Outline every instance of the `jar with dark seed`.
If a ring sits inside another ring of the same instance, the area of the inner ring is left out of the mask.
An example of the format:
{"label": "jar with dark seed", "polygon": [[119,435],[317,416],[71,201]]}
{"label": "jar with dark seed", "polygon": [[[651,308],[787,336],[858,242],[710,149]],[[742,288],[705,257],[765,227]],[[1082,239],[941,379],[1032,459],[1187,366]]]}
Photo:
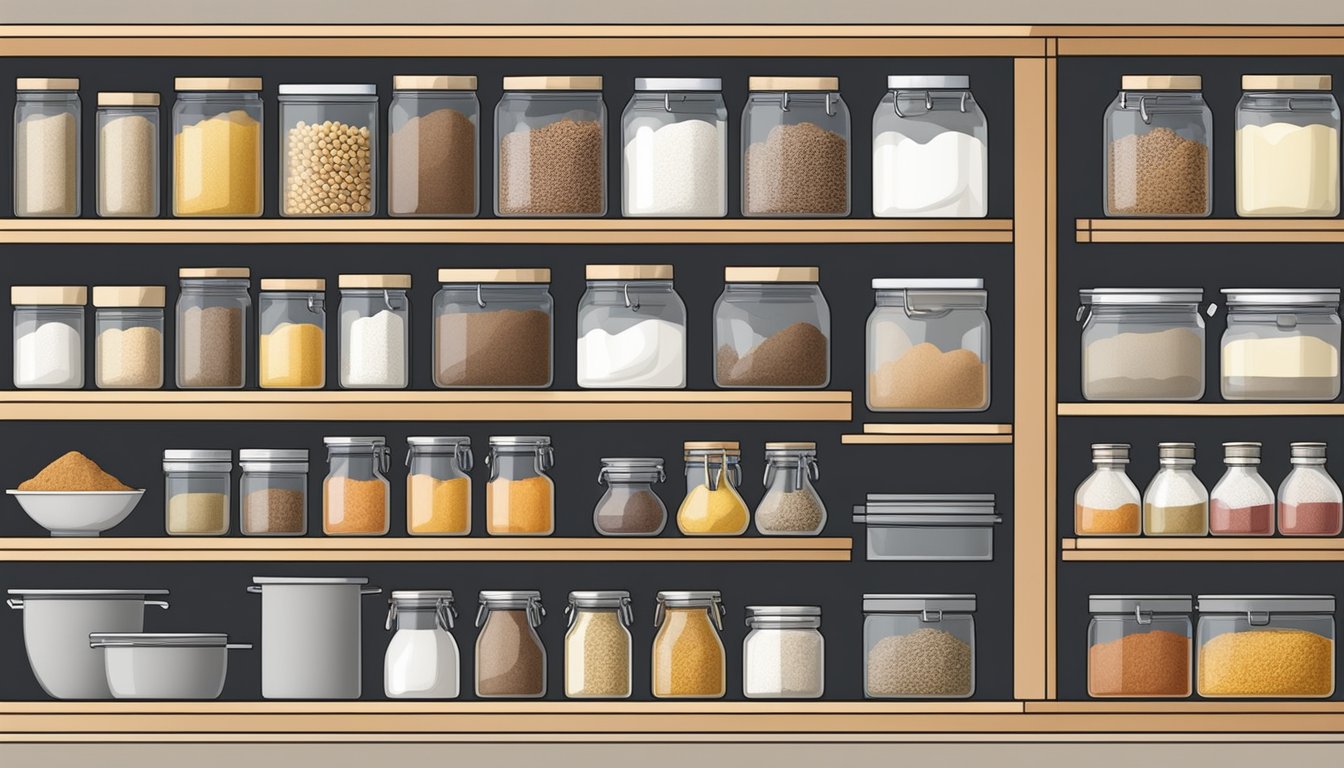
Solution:
{"label": "jar with dark seed", "polygon": [[497,216],[603,216],[606,211],[606,109],[602,97],[601,76],[504,77],[504,94],[495,112],[495,168],[496,188],[495,211]]}

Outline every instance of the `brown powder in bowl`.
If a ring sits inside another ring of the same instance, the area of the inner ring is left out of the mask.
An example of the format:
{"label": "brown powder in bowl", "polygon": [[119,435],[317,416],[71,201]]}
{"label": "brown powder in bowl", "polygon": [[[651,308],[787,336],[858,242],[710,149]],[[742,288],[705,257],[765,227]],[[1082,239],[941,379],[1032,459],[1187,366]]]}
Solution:
{"label": "brown powder in bowl", "polygon": [[74,492],[103,491],[129,491],[133,490],[111,475],[103,471],[97,463],[77,451],[70,451],[49,464],[35,476],[19,484],[18,491],[49,491]]}

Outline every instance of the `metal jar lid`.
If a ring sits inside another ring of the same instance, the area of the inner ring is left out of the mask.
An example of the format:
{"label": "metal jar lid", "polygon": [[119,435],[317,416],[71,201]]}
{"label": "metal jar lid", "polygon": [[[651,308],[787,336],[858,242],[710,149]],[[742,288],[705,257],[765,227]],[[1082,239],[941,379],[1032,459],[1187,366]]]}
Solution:
{"label": "metal jar lid", "polygon": [[280,84],[278,88],[278,95],[282,96],[291,95],[310,95],[319,96],[323,95],[340,96],[376,96],[377,90],[375,84]]}
{"label": "metal jar lid", "polygon": [[956,613],[972,612],[976,610],[976,596],[972,594],[863,594],[863,612],[868,613],[919,613],[923,612]]}
{"label": "metal jar lid", "polygon": [[309,451],[305,449],[240,449],[239,454],[239,464],[245,472],[308,472]]}
{"label": "metal jar lid", "polygon": [[1091,445],[1092,462],[1129,463],[1130,444],[1122,443],[1096,443]]}
{"label": "metal jar lid", "polygon": [[721,592],[717,590],[675,590],[673,591],[659,591],[656,597],[657,601],[669,607],[704,607],[721,600]]}
{"label": "metal jar lid", "polygon": [[1196,447],[1195,443],[1187,442],[1164,442],[1158,444],[1158,451],[1159,459],[1167,459],[1194,460],[1196,457]]}
{"label": "metal jar lid", "polygon": [[407,440],[408,445],[416,447],[427,448],[439,447],[446,448],[454,448],[460,445],[470,446],[471,440],[470,436],[409,436]]}
{"label": "metal jar lid", "polygon": [[232,450],[198,449],[167,449],[163,455],[163,471],[168,472],[230,472],[232,468]]}
{"label": "metal jar lid", "polygon": [[1093,288],[1079,290],[1080,302],[1085,305],[1141,305],[1197,305],[1203,301],[1203,288]]}
{"label": "metal jar lid", "polygon": [[871,283],[871,287],[875,290],[984,290],[984,279],[976,278],[874,278]]}
{"label": "metal jar lid", "polygon": [[1190,613],[1193,609],[1193,598],[1189,595],[1089,595],[1089,611],[1093,614],[1113,614],[1134,615],[1138,613]]}
{"label": "metal jar lid", "polygon": [[969,88],[969,75],[889,75],[887,79],[887,86],[889,90],[963,90]]}
{"label": "metal jar lid", "polygon": [[1328,307],[1338,308],[1341,292],[1339,288],[1228,288],[1221,291],[1226,297],[1229,308],[1277,306]]}
{"label": "metal jar lid", "polygon": [[95,632],[90,634],[90,646],[94,648],[117,647],[144,648],[226,648],[232,650],[252,649],[252,644],[230,644],[226,633],[149,633]]}
{"label": "metal jar lid", "polygon": [[489,436],[489,443],[492,447],[496,446],[501,447],[515,446],[524,447],[534,447],[549,446],[552,439],[548,436],[524,436]]}
{"label": "metal jar lid", "polygon": [[774,628],[809,628],[819,626],[821,622],[821,606],[746,606],[745,624],[749,627],[760,626],[768,626]]}
{"label": "metal jar lid", "polygon": [[1303,459],[1322,460],[1326,459],[1327,444],[1323,442],[1296,442],[1290,444],[1290,454],[1292,459]]}
{"label": "metal jar lid", "polygon": [[324,444],[328,446],[379,446],[386,444],[386,438],[381,436],[330,436],[323,439]]}
{"label": "metal jar lid", "polygon": [[665,77],[663,78],[636,78],[634,87],[635,91],[642,92],[648,91],[661,92],[715,92],[722,90],[722,78],[691,78]]}
{"label": "metal jar lid", "polygon": [[1196,609],[1203,613],[1334,613],[1336,601],[1333,595],[1300,595],[1196,595]]}
{"label": "metal jar lid", "polygon": [[765,443],[764,449],[766,453],[801,453],[811,455],[816,455],[816,443],[808,441],[798,441],[794,442],[769,442]]}
{"label": "metal jar lid", "polygon": [[630,599],[630,592],[622,590],[597,590],[595,591],[570,591],[569,596],[569,602],[577,608],[597,608],[616,609],[628,604]]}
{"label": "metal jar lid", "polygon": [[1227,442],[1222,444],[1224,449],[1225,463],[1232,465],[1248,466],[1260,464],[1262,444],[1258,442]]}

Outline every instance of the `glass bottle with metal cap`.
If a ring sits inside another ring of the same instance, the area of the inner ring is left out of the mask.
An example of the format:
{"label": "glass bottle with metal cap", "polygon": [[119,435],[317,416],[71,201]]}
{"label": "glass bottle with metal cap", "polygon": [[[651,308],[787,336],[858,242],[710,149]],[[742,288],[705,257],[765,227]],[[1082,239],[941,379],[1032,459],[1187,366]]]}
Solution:
{"label": "glass bottle with metal cap", "polygon": [[815,442],[767,442],[765,446],[766,467],[763,482],[765,492],[753,515],[757,531],[764,535],[818,535],[824,527],[827,519],[826,508],[812,483],[820,479]]}
{"label": "glass bottle with metal cap", "polygon": [[742,212],[744,216],[809,217],[843,217],[850,213],[851,128],[849,111],[840,94],[837,77],[751,77],[742,120]]}
{"label": "glass bottle with metal cap", "polygon": [[622,214],[627,217],[721,217],[727,215],[727,115],[720,78],[635,78],[635,91],[622,116],[624,154]]}
{"label": "glass bottle with metal cap", "polygon": [[468,436],[413,436],[407,438],[408,447],[406,462],[408,468],[406,510],[407,533],[411,535],[468,535],[471,531],[471,486],[469,474],[475,463]]}
{"label": "glass bottle with metal cap", "polygon": [[97,214],[102,217],[155,217],[159,216],[160,186],[160,96],[157,92],[143,93],[99,92],[97,99],[96,121],[97,133]]}
{"label": "glass bottle with metal cap", "polygon": [[986,312],[987,298],[983,279],[913,279],[874,279],[875,307],[867,322],[867,405],[872,411],[942,410],[986,411],[990,403],[990,323]]}
{"label": "glass bottle with metal cap", "polygon": [[174,155],[173,215],[179,217],[257,217],[263,214],[262,172],[263,158],[261,132],[263,118],[262,79],[253,77],[179,77],[173,82],[177,95],[173,110]]}
{"label": "glass bottle with metal cap", "polygon": [[11,286],[11,299],[13,306],[13,378],[15,387],[21,389],[79,389],[84,387],[84,348],[85,306],[88,300],[88,289],[83,286]]}
{"label": "glass bottle with metal cap", "polygon": [[441,699],[455,699],[460,694],[460,656],[458,646],[452,634],[457,614],[452,590],[413,590],[391,592],[385,629],[390,630],[395,626],[396,630],[385,653],[384,670],[384,690],[388,698]]}
{"label": "glass bottle with metal cap", "polygon": [[830,381],[830,315],[829,306],[819,286],[819,267],[727,267],[724,272],[725,288],[715,305],[715,384],[723,388],[824,388]]}
{"label": "glass bottle with metal cap", "polygon": [[1130,444],[1110,443],[1095,443],[1091,447],[1094,470],[1078,487],[1075,493],[1075,536],[1138,536],[1141,532],[1141,494],[1126,473],[1125,467],[1129,462]]}
{"label": "glass bottle with metal cap", "polygon": [[743,695],[750,699],[818,699],[824,692],[825,649],[824,640],[819,630],[821,623],[821,608],[817,606],[746,606],[746,625],[749,630],[743,642]]}
{"label": "glass bottle with metal cap", "polygon": [[687,492],[677,511],[677,526],[684,535],[721,535],[736,536],[745,532],[750,521],[750,512],[736,488],[741,485],[740,446],[737,441],[719,441],[699,442],[693,441],[684,443],[684,462]]}
{"label": "glass bottle with metal cap", "polygon": [[565,695],[569,698],[592,698],[623,699],[631,696],[631,654],[632,640],[629,628],[633,622],[630,594],[626,591],[575,591],[570,593],[566,611],[569,627],[565,636]]}
{"label": "glass bottle with metal cap", "polygon": [[472,217],[478,214],[480,105],[477,96],[477,77],[473,75],[395,75],[388,121],[388,211],[390,216]]}
{"label": "glass bottle with metal cap", "polygon": [[864,594],[863,599],[864,622],[863,637],[866,698],[971,698],[975,689],[975,626],[972,614],[976,609],[976,596],[971,594]]}
{"label": "glass bottle with metal cap", "polygon": [[345,388],[404,389],[409,384],[410,348],[409,299],[407,293],[413,281],[409,274],[342,274],[338,281],[341,297],[338,313],[339,318],[341,386]]}
{"label": "glass bottle with metal cap", "polygon": [[258,381],[261,388],[320,389],[325,385],[325,293],[326,281],[322,279],[262,279],[258,301],[259,350],[258,355]]}
{"label": "glass bottle with metal cap", "polygon": [[176,383],[179,388],[241,389],[246,383],[245,353],[251,308],[250,289],[250,270],[245,267],[180,268],[179,273],[181,288],[176,308]]}
{"label": "glass bottle with metal cap", "polygon": [[1298,289],[1223,289],[1229,311],[1226,328],[1221,341],[1221,394],[1227,400],[1333,400],[1340,395],[1340,367],[1341,323],[1339,311],[1340,288]]}
{"label": "glass bottle with metal cap", "polygon": [[243,449],[238,452],[242,473],[239,485],[241,499],[240,530],[244,535],[306,535],[307,529],[309,452],[305,449]]}
{"label": "glass bottle with metal cap", "polygon": [[495,111],[495,171],[496,185],[495,212],[497,216],[603,216],[606,212],[606,109],[602,97],[602,76],[529,76],[503,78],[503,95]]}
{"label": "glass bottle with metal cap", "polygon": [[231,490],[232,452],[228,450],[186,450],[170,449],[163,452],[163,468],[165,475],[165,531],[170,535],[223,535],[228,533],[231,504]]}
{"label": "glass bottle with metal cap", "polygon": [[607,489],[594,509],[594,527],[599,534],[607,536],[655,536],[661,533],[667,522],[667,510],[661,498],[654,491],[651,485],[665,481],[664,463],[661,458],[603,458],[598,477],[599,484],[607,484]]}
{"label": "glass bottle with metal cap", "polygon": [[1196,605],[1200,615],[1197,632],[1197,692],[1204,698],[1330,698],[1335,690],[1335,597],[1330,595],[1198,595]]}
{"label": "glass bottle with metal cap", "polygon": [[1202,77],[1195,75],[1123,75],[1120,93],[1107,109],[1104,121],[1105,167],[1104,211],[1107,216],[1204,217],[1212,212],[1212,164],[1213,134],[1212,115],[1201,93]]}
{"label": "glass bottle with metal cap", "polygon": [[81,105],[78,78],[61,78],[21,77],[16,80],[17,89],[14,122],[13,210],[16,217],[79,217],[81,209]]}
{"label": "glass bottle with metal cap", "polygon": [[987,215],[988,177],[987,122],[978,102],[972,97],[967,75],[890,75],[887,80],[888,91],[879,104],[873,116],[873,215],[877,217],[983,217]]}
{"label": "glass bottle with metal cap", "polygon": [[323,485],[323,530],[326,535],[354,535],[379,536],[389,531],[390,484],[386,478],[390,463],[390,452],[382,436],[324,437],[328,453],[330,469]]}
{"label": "glass bottle with metal cap", "polygon": [[1333,78],[1328,75],[1242,75],[1243,94],[1236,108],[1236,196],[1238,216],[1337,216],[1340,211],[1340,110],[1331,92]]}
{"label": "glass bottle with metal cap", "polygon": [[1215,536],[1272,536],[1275,529],[1275,492],[1261,476],[1258,470],[1261,458],[1261,442],[1228,442],[1224,444],[1226,472],[1210,492],[1210,508],[1209,533]]}
{"label": "glass bottle with metal cap", "polygon": [[278,89],[281,159],[279,186],[282,217],[335,217],[372,216],[376,209],[377,154],[379,149],[377,92],[375,84],[281,84]]}
{"label": "glass bottle with metal cap", "polygon": [[684,388],[686,383],[686,308],[673,286],[673,265],[587,265],[587,288],[578,306],[577,384],[585,388]]}
{"label": "glass bottle with metal cap", "polygon": [[438,275],[442,288],[434,296],[434,384],[444,388],[491,387],[510,388],[548,388],[553,381],[552,348],[554,303],[549,290],[551,271],[543,269],[440,269]]}
{"label": "glass bottle with metal cap", "polygon": [[[1077,319],[1082,321],[1082,395],[1090,401],[1194,401],[1202,398],[1205,390],[1205,322],[1199,309],[1204,296],[1202,288],[1149,289],[1145,288],[1098,288],[1081,290]],[[1207,311],[1211,314],[1215,310],[1211,304]]]}
{"label": "glass bottle with metal cap", "polygon": [[1158,444],[1160,469],[1146,489],[1143,498],[1143,534],[1153,536],[1203,536],[1208,533],[1209,497],[1207,489],[1194,473],[1195,459],[1195,443],[1170,442]]}
{"label": "glass bottle with metal cap", "polygon": [[491,436],[489,440],[490,452],[486,459],[490,472],[486,488],[486,528],[489,535],[552,535],[555,527],[554,482],[546,472],[554,466],[554,451],[549,436]]}
{"label": "glass bottle with metal cap", "polygon": [[1193,598],[1189,595],[1089,595],[1089,610],[1092,616],[1088,630],[1088,695],[1092,697],[1185,698],[1190,696],[1192,685],[1192,654],[1191,650]]}
{"label": "glass bottle with metal cap", "polygon": [[1315,442],[1291,443],[1291,463],[1293,468],[1278,489],[1278,529],[1284,536],[1337,536],[1344,527],[1344,498],[1338,485],[1326,469],[1326,444]]}
{"label": "glass bottle with metal cap", "polygon": [[95,312],[95,385],[101,389],[160,389],[163,385],[163,351],[165,287],[161,286],[94,286],[92,295]]}
{"label": "glass bottle with metal cap", "polygon": [[659,629],[652,644],[652,693],[655,698],[694,698],[707,699],[722,698],[726,692],[725,652],[720,635],[724,610],[720,591],[714,590],[701,591],[659,591],[653,626]]}
{"label": "glass bottle with metal cap", "polygon": [[476,671],[475,692],[480,698],[544,698],[546,691],[546,650],[536,630],[546,613],[541,601],[541,592],[524,590],[520,591],[481,591],[480,606],[475,623],[479,630],[475,648]]}

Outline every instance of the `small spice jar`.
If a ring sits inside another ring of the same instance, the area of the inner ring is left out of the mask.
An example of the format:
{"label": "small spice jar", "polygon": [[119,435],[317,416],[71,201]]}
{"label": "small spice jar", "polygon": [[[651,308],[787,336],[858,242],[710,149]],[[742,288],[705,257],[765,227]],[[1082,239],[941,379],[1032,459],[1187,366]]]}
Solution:
{"label": "small spice jar", "polygon": [[673,265],[587,265],[587,288],[579,304],[577,382],[582,388],[684,388],[686,381],[686,308],[673,286]]}
{"label": "small spice jar", "polygon": [[388,213],[392,216],[472,217],[478,214],[479,166],[478,162],[480,113],[476,76],[428,75],[394,75],[393,95],[388,118]]}
{"label": "small spice jar", "polygon": [[867,406],[874,411],[984,411],[990,405],[990,323],[986,312],[987,296],[982,279],[914,279],[874,279],[875,307],[867,322]]}
{"label": "small spice jar", "polygon": [[1089,608],[1092,617],[1088,629],[1088,695],[1095,698],[1125,697],[1148,698],[1188,698],[1192,688],[1192,622],[1193,598],[1188,595],[1090,595]]}
{"label": "small spice jar", "polygon": [[552,383],[553,300],[549,290],[551,271],[544,269],[440,269],[438,275],[442,288],[434,296],[434,384],[442,388],[495,387],[522,388],[548,388]]}
{"label": "small spice jar", "polygon": [[402,389],[407,387],[409,379],[409,302],[407,291],[411,288],[412,278],[406,274],[342,274],[338,281],[341,297],[338,309],[340,340],[340,383],[343,388]]}
{"label": "small spice jar", "polygon": [[406,462],[408,467],[406,507],[407,533],[411,535],[468,535],[471,531],[471,486],[469,472],[473,469],[474,461],[469,436],[414,436],[407,438],[408,448]]}
{"label": "small spice jar", "polygon": [[96,122],[98,134],[97,147],[97,214],[102,217],[157,217],[159,213],[160,162],[159,155],[160,95],[156,93],[129,93],[99,92],[97,99]]}
{"label": "small spice jar", "polygon": [[975,689],[975,626],[972,614],[976,609],[976,596],[969,594],[865,594],[863,598],[864,630],[865,698],[937,698],[948,699],[971,698]]}
{"label": "small spice jar", "polygon": [[479,630],[475,650],[476,669],[475,692],[479,698],[544,698],[546,691],[546,650],[536,630],[545,616],[540,591],[517,591],[482,591],[479,596],[480,606],[475,623]]}
{"label": "small spice jar", "polygon": [[373,436],[327,437],[323,439],[328,451],[329,472],[323,483],[323,532],[328,535],[385,535],[389,528],[390,485],[385,475],[389,469],[390,454],[383,437]]}
{"label": "small spice jar", "polygon": [[714,699],[721,698],[726,694],[725,651],[720,635],[724,610],[720,591],[714,590],[702,591],[658,591],[654,625],[658,630],[652,647],[652,695],[657,698]]}
{"label": "small spice jar", "polygon": [[455,699],[460,694],[460,652],[452,633],[457,615],[452,590],[399,590],[391,593],[385,629],[397,627],[384,656],[384,691],[389,698],[422,699]]}
{"label": "small spice jar", "polygon": [[1195,443],[1170,442],[1158,444],[1160,468],[1143,494],[1143,534],[1151,536],[1203,536],[1208,533],[1209,497],[1207,489],[1194,473],[1195,459]]}
{"label": "small spice jar", "polygon": [[818,535],[824,527],[827,519],[826,507],[812,484],[819,479],[819,466],[816,459],[816,444],[812,442],[770,442],[765,445],[766,468],[763,483],[766,490],[753,515],[757,531],[764,535]]}
{"label": "small spice jar", "polygon": [[746,626],[750,629],[743,643],[743,694],[748,699],[818,699],[824,693],[824,640],[819,630],[821,623],[821,608],[817,606],[747,606]]}
{"label": "small spice jar", "polygon": [[726,267],[725,287],[715,306],[715,384],[723,388],[824,388],[830,381],[830,310],[819,286],[819,269],[815,267]]}
{"label": "small spice jar", "polygon": [[1195,401],[1202,398],[1205,390],[1205,323],[1200,311],[1203,295],[1201,288],[1150,289],[1146,288],[1098,288],[1081,290],[1077,319],[1082,321],[1082,395],[1089,401]]}
{"label": "small spice jar", "polygon": [[263,388],[298,389],[321,389],[325,383],[325,293],[326,281],[322,279],[262,279],[258,299],[258,384]]}
{"label": "small spice jar", "polygon": [[1124,75],[1118,96],[1107,109],[1104,121],[1104,138],[1107,156],[1104,209],[1106,216],[1204,217],[1212,213],[1212,115],[1201,93],[1202,77],[1191,75]]}
{"label": "small spice jar", "polygon": [[1221,341],[1221,394],[1227,400],[1334,400],[1340,393],[1341,321],[1339,311],[1341,292],[1339,288],[1300,289],[1238,289],[1223,289],[1228,309],[1227,326]]}
{"label": "small spice jar", "polygon": [[840,96],[837,77],[751,77],[742,120],[742,212],[744,216],[813,217],[846,217],[850,211],[851,128],[849,110]]}
{"label": "small spice jar", "polygon": [[1338,536],[1344,526],[1344,498],[1338,485],[1326,469],[1326,443],[1300,442],[1290,445],[1292,470],[1278,488],[1278,529],[1284,536]]}
{"label": "small spice jar", "polygon": [[486,487],[486,528],[489,535],[530,535],[547,536],[554,532],[555,519],[554,508],[555,485],[546,472],[554,466],[554,453],[549,436],[491,436],[489,440],[490,450],[486,460],[491,472]]}
{"label": "small spice jar", "polygon": [[81,389],[84,385],[84,342],[85,308],[89,292],[85,286],[11,286],[11,300],[13,307],[13,369],[14,387],[21,389]]}
{"label": "small spice jar", "polygon": [[630,698],[632,687],[632,640],[629,628],[634,620],[628,591],[575,591],[570,593],[566,611],[569,627],[565,637],[565,693],[568,698],[607,699]]}
{"label": "small spice jar", "polygon": [[1210,492],[1209,521],[1209,533],[1215,536],[1273,536],[1275,528],[1275,499],[1273,490],[1258,472],[1262,445],[1258,442],[1224,442],[1226,472]]}
{"label": "small spice jar", "polygon": [[255,217],[263,215],[261,133],[263,110],[261,95],[262,79],[250,77],[179,77],[174,79],[177,96],[173,111],[174,152],[173,215],[179,217]]}
{"label": "small spice jar", "polygon": [[17,95],[14,116],[14,216],[19,217],[79,217],[81,208],[81,107],[78,78],[16,78]]}
{"label": "small spice jar", "polygon": [[240,530],[244,535],[305,535],[307,531],[309,452],[305,449],[243,449],[238,452],[242,472],[238,487],[241,497]]}
{"label": "small spice jar", "polygon": [[623,192],[622,215],[628,217],[724,217],[727,213],[727,115],[720,78],[635,78],[635,91],[622,116],[623,150],[622,182]]}
{"label": "small spice jar", "polygon": [[1098,443],[1091,446],[1094,470],[1078,487],[1075,493],[1075,534],[1079,536],[1136,536],[1141,534],[1141,508],[1142,498],[1138,489],[1126,474],[1125,467],[1129,462],[1130,445]]}
{"label": "small spice jar", "polygon": [[603,216],[606,212],[606,109],[601,94],[603,84],[601,76],[503,77],[503,95],[495,111],[495,159],[496,193],[495,210],[496,216]]}
{"label": "small spice jar", "polygon": [[163,385],[163,350],[165,291],[164,286],[94,286],[92,296],[95,313],[95,385],[101,389],[160,389]]}
{"label": "small spice jar", "polygon": [[228,450],[174,450],[164,450],[163,465],[165,476],[165,528],[168,535],[223,535],[228,533],[230,524],[232,452]]}
{"label": "small spice jar", "polygon": [[745,532],[750,521],[750,513],[737,488],[741,483],[740,446],[736,441],[712,442],[685,442],[684,447],[684,461],[687,492],[677,511],[677,526],[684,535],[739,535]]}
{"label": "small spice jar", "polygon": [[1238,216],[1334,217],[1340,213],[1340,110],[1331,92],[1332,76],[1328,75],[1242,75],[1243,94],[1236,108],[1236,197]]}
{"label": "small spice jar", "polygon": [[873,216],[882,217],[983,217],[987,215],[988,169],[987,122],[978,102],[972,96],[967,75],[890,75],[887,80],[888,91],[879,103],[873,118]]}
{"label": "small spice jar", "polygon": [[281,84],[279,90],[280,139],[282,171],[280,181],[281,216],[290,217],[335,217],[372,216],[376,208],[376,193],[378,137],[378,102],[375,84]]}
{"label": "small spice jar", "polygon": [[1335,690],[1335,598],[1330,595],[1198,595],[1196,606],[1200,614],[1197,632],[1197,692],[1203,698],[1330,698]]}
{"label": "small spice jar", "polygon": [[179,270],[181,288],[176,308],[176,383],[179,388],[239,389],[245,385],[245,350],[248,321],[251,309],[249,268],[183,268]]}
{"label": "small spice jar", "polygon": [[607,489],[594,509],[594,527],[599,534],[606,536],[655,536],[661,533],[667,522],[667,509],[660,497],[654,491],[651,485],[665,481],[664,463],[661,458],[602,458],[597,483],[607,485]]}

